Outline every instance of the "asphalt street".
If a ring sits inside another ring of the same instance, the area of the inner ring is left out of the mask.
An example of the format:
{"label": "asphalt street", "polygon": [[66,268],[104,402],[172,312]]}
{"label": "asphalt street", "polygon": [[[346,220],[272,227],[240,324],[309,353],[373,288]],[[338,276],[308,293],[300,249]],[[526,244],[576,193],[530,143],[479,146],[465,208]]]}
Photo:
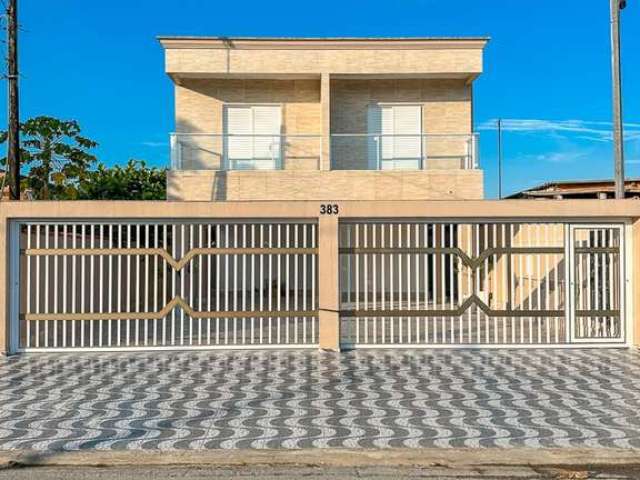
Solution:
{"label": "asphalt street", "polygon": [[640,467],[625,467],[589,469],[589,467],[555,468],[528,466],[483,467],[479,468],[439,466],[427,467],[337,467],[315,466],[285,467],[242,467],[226,468],[195,465],[191,466],[85,467],[80,466],[66,467],[40,467],[7,469],[0,471],[0,480],[82,480],[86,479],[105,480],[153,480],[176,479],[186,480],[215,479],[229,479],[240,480],[244,479],[281,480],[285,479],[326,480],[366,479],[383,480],[418,479],[469,480],[473,479],[490,480],[516,479],[521,480],[579,480],[594,479],[609,480],[636,479],[640,478]]}

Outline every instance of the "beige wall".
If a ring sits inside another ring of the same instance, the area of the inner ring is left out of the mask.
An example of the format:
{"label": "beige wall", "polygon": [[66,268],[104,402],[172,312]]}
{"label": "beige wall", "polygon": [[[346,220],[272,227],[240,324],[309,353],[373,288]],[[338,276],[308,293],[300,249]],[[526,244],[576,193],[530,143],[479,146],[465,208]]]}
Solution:
{"label": "beige wall", "polygon": [[[302,138],[290,137],[284,142],[283,161],[283,168],[297,170],[317,170],[321,151],[320,144],[321,123],[320,80],[210,79],[190,79],[183,82],[175,87],[176,132],[224,134],[224,104],[235,103],[276,103],[282,105],[282,134],[307,134],[318,135],[318,138]],[[196,136],[194,137],[180,137],[183,166],[186,169],[219,169],[224,147],[222,138],[213,136],[206,137]]]}
{"label": "beige wall", "polygon": [[[386,103],[414,103],[422,106],[422,128],[424,134],[438,134],[439,136],[427,138],[423,147],[429,159],[425,167],[438,169],[461,168],[462,162],[461,158],[465,155],[468,137],[457,137],[456,134],[468,134],[472,132],[471,105],[471,86],[462,80],[404,79],[348,80],[342,78],[331,81],[331,132],[337,134],[368,133],[368,110],[371,104]],[[366,137],[333,137],[332,142],[333,169],[368,169],[368,142]]]}
{"label": "beige wall", "polygon": [[228,74],[292,74],[299,75],[325,72],[347,74],[458,74],[464,76],[482,73],[482,52],[486,43],[485,39],[391,41],[377,40],[347,41],[343,40],[315,41],[253,41],[202,39],[160,39],[166,53],[166,72],[176,76]]}
{"label": "beige wall", "polygon": [[483,173],[479,170],[444,170],[400,171],[334,170],[330,171],[228,171],[224,172],[208,171],[169,171],[167,175],[167,199],[172,200],[187,200],[206,201],[219,200],[366,200],[393,199],[397,200],[462,199],[476,200],[483,198]]}

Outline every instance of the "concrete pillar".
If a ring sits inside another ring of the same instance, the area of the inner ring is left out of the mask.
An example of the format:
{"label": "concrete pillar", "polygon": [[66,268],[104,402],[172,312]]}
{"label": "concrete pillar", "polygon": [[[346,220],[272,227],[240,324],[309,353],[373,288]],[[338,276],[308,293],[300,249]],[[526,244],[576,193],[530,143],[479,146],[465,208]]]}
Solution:
{"label": "concrete pillar", "polygon": [[340,305],[339,290],[339,261],[338,238],[338,217],[334,215],[319,216],[319,231],[318,239],[319,243],[318,262],[319,335],[319,348],[334,351],[340,351],[340,322],[339,309]]}
{"label": "concrete pillar", "polygon": [[322,126],[322,152],[320,164],[320,170],[331,170],[331,160],[330,156],[331,150],[331,137],[330,116],[331,112],[330,101],[330,77],[329,73],[321,73],[321,104]]}

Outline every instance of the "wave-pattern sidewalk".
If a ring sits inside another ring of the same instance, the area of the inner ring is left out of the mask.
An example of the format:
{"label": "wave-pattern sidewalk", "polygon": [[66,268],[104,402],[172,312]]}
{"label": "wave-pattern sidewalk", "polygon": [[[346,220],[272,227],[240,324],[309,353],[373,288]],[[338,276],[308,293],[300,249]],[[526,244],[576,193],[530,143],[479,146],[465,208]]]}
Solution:
{"label": "wave-pattern sidewalk", "polygon": [[540,350],[361,351],[335,354],[312,351],[271,351],[32,354],[0,359],[0,449],[71,450],[96,449],[182,449],[424,447],[601,447],[640,448],[640,353],[635,350]]}

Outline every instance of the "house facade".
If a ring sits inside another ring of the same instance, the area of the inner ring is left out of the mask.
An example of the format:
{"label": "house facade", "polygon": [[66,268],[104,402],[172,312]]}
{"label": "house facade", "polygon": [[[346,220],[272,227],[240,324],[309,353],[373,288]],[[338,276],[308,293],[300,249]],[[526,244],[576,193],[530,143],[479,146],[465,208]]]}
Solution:
{"label": "house facade", "polygon": [[482,53],[487,39],[243,39],[163,37],[167,71],[175,84],[176,129],[171,135],[172,168],[168,172],[168,202],[7,202],[0,211],[0,250],[6,252],[0,271],[0,352],[210,349],[317,348],[335,350],[358,348],[628,347],[640,343],[640,255],[634,255],[640,238],[640,205],[632,200],[483,200],[483,174],[478,164],[478,141],[473,128],[473,83],[482,70]]}
{"label": "house facade", "polygon": [[376,200],[483,199],[483,176],[478,163],[478,139],[473,127],[473,82],[482,71],[482,57],[487,38],[340,39],[163,37],[159,39],[166,52],[166,71],[175,84],[175,131],[171,136],[172,165],[168,175],[168,200],[206,201],[285,200]]}

